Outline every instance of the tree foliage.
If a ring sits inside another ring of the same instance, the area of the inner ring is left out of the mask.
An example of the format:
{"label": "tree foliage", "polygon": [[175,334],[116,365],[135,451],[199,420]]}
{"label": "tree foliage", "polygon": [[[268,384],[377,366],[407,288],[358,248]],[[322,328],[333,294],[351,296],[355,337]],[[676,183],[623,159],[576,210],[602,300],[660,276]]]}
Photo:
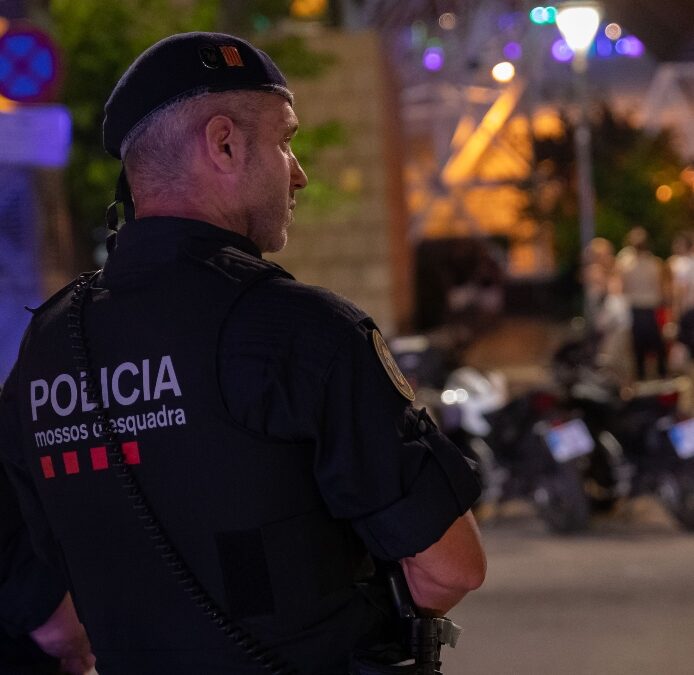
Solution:
{"label": "tree foliage", "polygon": [[[676,151],[671,133],[664,131],[652,136],[604,106],[591,122],[592,133],[593,176],[596,201],[596,236],[604,237],[620,247],[627,230],[636,225],[642,225],[650,232],[656,251],[661,255],[667,255],[673,235],[677,232],[691,227],[694,222],[694,199],[691,188],[682,182],[681,177],[685,164]],[[557,138],[533,138],[536,168],[529,212],[538,222],[550,222],[554,228],[557,259],[560,268],[570,268],[579,258],[579,222],[576,173],[573,138],[574,128],[570,121],[564,118],[564,135]],[[666,202],[658,201],[655,193],[660,184],[672,188],[672,198]]]}
{"label": "tree foliage", "polygon": [[112,199],[120,164],[105,153],[101,145],[101,126],[103,119],[103,106],[115,83],[135,57],[154,42],[172,33],[194,30],[215,30],[219,0],[197,0],[193,2],[165,0],[51,0],[49,7],[54,32],[64,55],[66,75],[63,90],[63,101],[70,109],[73,119],[73,141],[71,161],[68,170],[68,188],[71,211],[76,228],[85,240],[95,227],[103,222],[105,207]]}

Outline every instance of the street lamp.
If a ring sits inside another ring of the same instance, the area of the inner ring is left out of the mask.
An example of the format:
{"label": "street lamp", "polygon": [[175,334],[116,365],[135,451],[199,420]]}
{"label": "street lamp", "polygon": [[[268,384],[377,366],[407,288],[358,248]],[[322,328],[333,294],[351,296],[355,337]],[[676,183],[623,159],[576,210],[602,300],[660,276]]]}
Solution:
{"label": "street lamp", "polygon": [[594,194],[592,178],[591,143],[591,135],[587,111],[587,86],[586,81],[587,53],[597,33],[601,16],[601,7],[598,3],[588,0],[584,2],[566,2],[557,8],[556,23],[565,41],[574,54],[572,65],[576,78],[579,103],[579,117],[574,136],[577,167],[579,211],[581,250],[585,251],[586,247],[594,236],[595,231],[594,214]]}

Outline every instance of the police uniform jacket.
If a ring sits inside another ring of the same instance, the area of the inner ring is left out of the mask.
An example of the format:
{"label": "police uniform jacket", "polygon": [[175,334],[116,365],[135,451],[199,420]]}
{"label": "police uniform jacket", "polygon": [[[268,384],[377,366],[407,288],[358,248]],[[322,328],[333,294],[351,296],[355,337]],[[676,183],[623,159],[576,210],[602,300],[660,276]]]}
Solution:
{"label": "police uniform jacket", "polygon": [[[168,217],[142,219],[125,224],[111,244],[109,258],[86,303],[85,325],[95,376],[124,455],[163,526],[199,582],[226,612],[303,673],[346,673],[349,653],[356,643],[377,638],[385,616],[371,578],[373,557],[395,561],[431,546],[476,499],[480,491],[463,457],[407,399],[387,356],[377,354],[374,322],[349,302],[325,290],[300,284],[281,268],[264,260],[250,240],[203,222]],[[69,286],[35,312],[0,408],[5,458],[18,488],[39,549],[48,561],[64,564],[80,617],[87,628],[101,675],[262,673],[192,604],[154,546],[115,477],[81,372],[75,365],[66,323],[73,289]]]}

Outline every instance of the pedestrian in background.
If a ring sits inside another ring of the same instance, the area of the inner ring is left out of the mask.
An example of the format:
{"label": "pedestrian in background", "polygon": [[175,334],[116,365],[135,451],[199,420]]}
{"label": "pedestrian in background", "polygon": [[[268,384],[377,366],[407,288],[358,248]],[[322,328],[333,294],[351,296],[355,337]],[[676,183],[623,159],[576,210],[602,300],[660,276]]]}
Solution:
{"label": "pedestrian in background", "polygon": [[630,307],[632,322],[631,329],[636,375],[639,380],[646,379],[646,362],[649,355],[655,355],[657,375],[662,378],[667,374],[666,348],[661,331],[658,314],[666,304],[669,288],[667,268],[661,259],[651,252],[648,233],[645,228],[638,226],[631,229],[625,239],[625,247],[618,253],[615,263],[615,269],[623,293]]}
{"label": "pedestrian in background", "polygon": [[582,280],[586,302],[585,310],[588,334],[595,341],[594,348],[595,365],[610,370],[621,383],[631,376],[632,365],[631,352],[631,313],[615,271],[615,253],[614,246],[608,239],[597,237],[590,241],[583,252],[582,261]]}

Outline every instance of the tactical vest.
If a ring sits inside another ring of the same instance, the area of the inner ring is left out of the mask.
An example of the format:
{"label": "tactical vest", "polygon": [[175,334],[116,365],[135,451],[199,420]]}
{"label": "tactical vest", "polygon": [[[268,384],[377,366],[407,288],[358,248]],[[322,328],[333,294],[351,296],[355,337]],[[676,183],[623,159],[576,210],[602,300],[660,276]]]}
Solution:
{"label": "tactical vest", "polygon": [[[229,247],[208,256],[190,248],[175,263],[128,287],[109,290],[96,283],[86,307],[85,324],[95,375],[124,452],[162,524],[199,581],[232,618],[243,620],[261,639],[273,644],[309,642],[329,635],[336,650],[354,640],[356,627],[341,626],[341,611],[355,600],[353,581],[368,558],[348,524],[330,517],[313,476],[313,446],[280,442],[246,431],[233,422],[218,385],[216,356],[222,327],[240,296],[269,277],[288,274],[279,267]],[[98,425],[74,362],[66,323],[72,292],[69,287],[37,311],[20,356],[20,402],[25,454],[48,519],[64,556],[75,600],[101,664],[122,664],[110,672],[126,672],[122,654],[146,650],[179,651],[180,672],[247,672],[229,667],[238,654],[192,604],[162,562],[122,490],[107,457]],[[201,652],[210,662],[200,670]]]}

